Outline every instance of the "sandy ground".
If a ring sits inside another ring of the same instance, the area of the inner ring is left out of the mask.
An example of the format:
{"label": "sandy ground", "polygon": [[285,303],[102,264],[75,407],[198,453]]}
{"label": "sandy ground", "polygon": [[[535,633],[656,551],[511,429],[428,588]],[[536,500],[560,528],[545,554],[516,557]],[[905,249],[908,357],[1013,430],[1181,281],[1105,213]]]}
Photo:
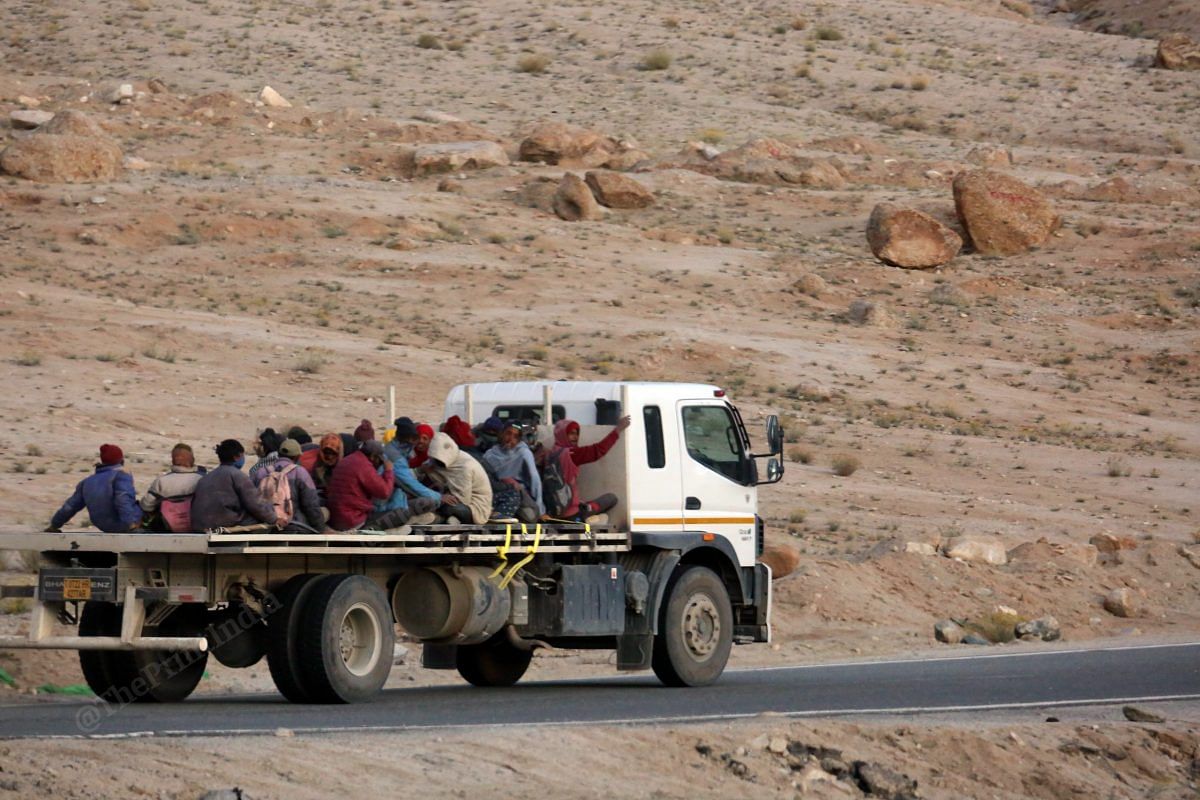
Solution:
{"label": "sandy ground", "polygon": [[[300,422],[313,433],[386,423],[386,386],[396,384],[403,414],[435,421],[446,389],[468,379],[597,377],[711,381],[726,387],[750,420],[780,412],[789,433],[787,479],[761,494],[769,541],[799,547],[801,568],[776,582],[775,645],[736,650],[734,664],[766,664],[901,652],[930,645],[936,618],[984,616],[1002,603],[1029,617],[1056,615],[1068,640],[1200,634],[1197,459],[1200,454],[1200,86],[1194,74],[1151,70],[1155,32],[1198,31],[1189,3],[1074,2],[1074,17],[1043,4],[901,0],[865,3],[711,5],[633,0],[607,4],[177,2],[7,2],[0,11],[0,119],[31,97],[44,109],[89,111],[139,163],[112,183],[71,186],[0,177],[0,351],[6,388],[0,407],[0,515],[6,525],[42,526],[106,440],[121,443],[140,490],[162,469],[177,439],[206,454],[218,439]],[[965,254],[938,271],[901,271],[872,259],[862,231],[873,204],[890,199],[952,217],[949,178],[999,146],[1012,153],[1011,173],[1044,189],[1065,224],[1039,251],[1003,258]],[[522,163],[461,174],[439,192],[440,176],[405,179],[394,158],[403,142],[454,137],[495,139],[515,158],[520,138],[548,119],[590,127],[644,150],[651,160],[634,176],[656,192],[656,206],[571,224],[525,203],[531,184],[575,168]],[[961,756],[945,795],[1055,796],[1042,776],[1096,758],[1059,751],[1066,738],[1022,727],[1022,746],[1004,742],[1008,732],[930,728],[921,732]],[[675,796],[690,777],[700,794],[792,792],[764,759],[752,785],[694,753],[695,731],[519,732],[555,752],[588,758],[593,736],[626,757],[662,734],[672,742],[655,787],[617,793]],[[696,139],[726,150],[759,136],[778,137],[836,165],[847,185],[827,190],[726,181],[665,165]],[[962,534],[1000,542],[1018,557],[999,568],[903,552],[908,542],[938,543]],[[0,655],[21,691],[80,680],[71,655]],[[427,754],[430,775],[443,758],[460,773],[494,736],[372,743]],[[828,729],[903,769],[921,771],[879,729]],[[504,795],[547,778],[536,769],[497,767],[470,777]],[[1083,795],[1143,796],[1153,790],[1119,765]],[[608,669],[605,656],[564,654],[540,661],[531,675]],[[214,667],[204,692],[264,687],[265,668],[238,673]],[[1100,608],[1103,595],[1118,586],[1134,590],[1137,615],[1118,619]],[[886,309],[881,325],[852,325],[844,313],[860,297]],[[1137,546],[1096,560],[1079,548],[1106,532]],[[259,108],[251,100],[268,83],[293,102],[292,109]],[[358,748],[347,739],[305,743],[333,759]],[[985,753],[1020,752],[994,785]],[[757,732],[706,731],[730,751]],[[841,478],[830,467],[837,455],[856,456],[861,468]],[[106,100],[123,81],[142,93],[124,106]],[[418,121],[429,109],[466,120],[468,127]],[[1157,747],[1141,732],[1121,732],[1122,747]],[[110,752],[78,743],[70,764]],[[406,665],[392,683],[436,679]],[[543,55],[543,72],[521,72],[519,59]],[[644,69],[659,50],[671,56],[667,69]],[[59,743],[14,746],[52,755]],[[152,792],[187,796],[168,779]],[[103,769],[119,789],[135,779]],[[0,127],[0,146],[21,134]]]}

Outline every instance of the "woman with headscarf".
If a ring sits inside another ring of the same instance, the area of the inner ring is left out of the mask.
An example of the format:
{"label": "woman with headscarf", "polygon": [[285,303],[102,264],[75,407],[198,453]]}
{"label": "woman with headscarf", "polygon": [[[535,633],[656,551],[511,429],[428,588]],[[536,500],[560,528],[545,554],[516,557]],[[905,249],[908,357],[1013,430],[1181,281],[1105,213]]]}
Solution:
{"label": "woman with headscarf", "polygon": [[628,415],[621,418],[610,433],[597,443],[584,446],[579,445],[580,427],[576,421],[567,419],[560,420],[554,425],[555,447],[547,457],[547,466],[556,465],[565,488],[569,490],[570,498],[558,512],[559,518],[577,521],[582,521],[589,517],[606,512],[619,502],[614,494],[607,493],[589,501],[584,501],[579,498],[577,483],[580,466],[597,461],[604,457],[631,423],[631,419]]}
{"label": "woman with headscarf", "polygon": [[300,465],[309,471],[317,488],[323,506],[327,504],[326,489],[334,469],[343,457],[343,439],[338,433],[328,433],[321,437],[318,450],[312,452],[316,453],[315,457],[309,459],[307,453],[301,453]]}
{"label": "woman with headscarf", "polygon": [[[497,439],[497,444],[489,449],[482,457],[483,464],[496,479],[523,492],[522,507],[536,508],[536,514],[530,514],[534,518],[521,521],[533,521],[546,512],[542,501],[541,480],[532,451],[522,438],[522,430],[518,424],[509,422],[501,431]],[[530,506],[524,501],[526,497],[533,502]]]}

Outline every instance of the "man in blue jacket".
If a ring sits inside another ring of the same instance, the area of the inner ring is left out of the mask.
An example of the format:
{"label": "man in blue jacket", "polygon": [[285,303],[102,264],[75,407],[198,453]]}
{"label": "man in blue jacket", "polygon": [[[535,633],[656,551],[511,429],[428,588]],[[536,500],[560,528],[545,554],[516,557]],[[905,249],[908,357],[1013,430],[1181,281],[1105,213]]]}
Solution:
{"label": "man in blue jacket", "polygon": [[92,524],[103,532],[116,533],[131,531],[141,526],[142,513],[137,500],[132,476],[123,469],[124,464],[123,453],[119,445],[105,444],[100,447],[100,463],[96,466],[94,474],[80,482],[72,495],[53,516],[47,531],[56,533],[80,511],[86,508]]}

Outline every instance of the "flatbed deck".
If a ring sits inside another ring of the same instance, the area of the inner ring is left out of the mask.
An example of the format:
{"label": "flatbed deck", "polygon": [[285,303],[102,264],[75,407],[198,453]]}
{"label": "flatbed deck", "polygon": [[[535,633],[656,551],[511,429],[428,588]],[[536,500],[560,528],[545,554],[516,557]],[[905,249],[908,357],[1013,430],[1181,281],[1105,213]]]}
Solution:
{"label": "flatbed deck", "polygon": [[540,536],[533,525],[494,523],[483,525],[434,525],[408,526],[395,533],[363,532],[357,531],[329,535],[282,532],[265,529],[194,533],[104,533],[83,531],[6,533],[3,538],[7,548],[45,552],[186,553],[215,555],[231,554],[268,555],[281,554],[314,555],[494,554],[508,542],[508,553],[525,554],[536,546],[539,553],[616,552],[630,549],[630,534],[603,526],[585,526],[581,524],[542,524]]}

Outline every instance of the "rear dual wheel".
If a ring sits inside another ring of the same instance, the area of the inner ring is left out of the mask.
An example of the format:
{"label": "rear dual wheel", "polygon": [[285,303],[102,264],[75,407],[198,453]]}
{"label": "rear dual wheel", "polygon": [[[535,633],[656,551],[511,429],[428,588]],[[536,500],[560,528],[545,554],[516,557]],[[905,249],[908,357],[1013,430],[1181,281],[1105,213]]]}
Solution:
{"label": "rear dual wheel", "polygon": [[289,580],[276,596],[277,604],[268,618],[268,663],[277,687],[292,702],[349,703],[367,701],[382,688],[390,672],[395,636],[390,608],[383,590],[368,578],[360,575],[299,575]]}
{"label": "rear dual wheel", "polygon": [[[209,653],[196,651],[121,651],[79,650],[80,666],[87,684],[97,696],[111,703],[122,704],[133,702],[178,702],[188,698],[203,677]],[[79,622],[79,636],[121,636],[122,606],[111,603],[90,601],[84,605]],[[184,636],[201,636],[204,628],[204,609],[196,606],[185,605],[176,609],[156,628],[146,630],[143,635]]]}

